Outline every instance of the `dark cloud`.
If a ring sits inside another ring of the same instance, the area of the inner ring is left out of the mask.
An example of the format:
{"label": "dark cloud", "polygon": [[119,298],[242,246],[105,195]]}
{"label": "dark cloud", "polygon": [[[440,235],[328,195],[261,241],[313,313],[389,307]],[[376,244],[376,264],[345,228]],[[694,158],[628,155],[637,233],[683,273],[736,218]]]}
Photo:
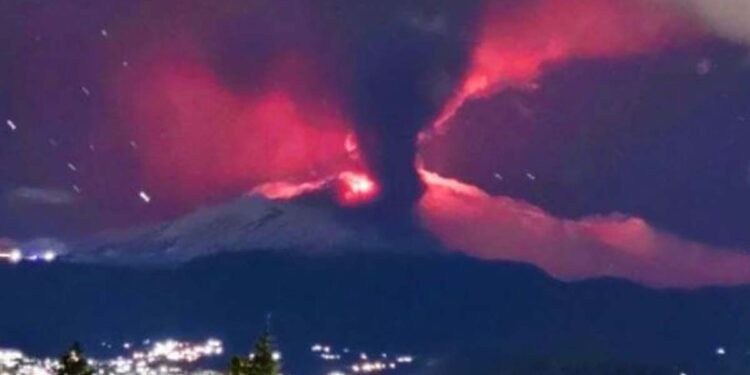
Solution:
{"label": "dark cloud", "polygon": [[423,189],[414,168],[417,136],[420,131],[431,124],[463,74],[470,51],[473,20],[476,4],[467,1],[461,8],[455,5],[404,11],[399,14],[391,14],[384,18],[381,24],[365,32],[355,52],[355,68],[353,76],[353,111],[359,143],[368,166],[377,177],[382,186],[381,204],[396,207],[409,207],[421,194]]}

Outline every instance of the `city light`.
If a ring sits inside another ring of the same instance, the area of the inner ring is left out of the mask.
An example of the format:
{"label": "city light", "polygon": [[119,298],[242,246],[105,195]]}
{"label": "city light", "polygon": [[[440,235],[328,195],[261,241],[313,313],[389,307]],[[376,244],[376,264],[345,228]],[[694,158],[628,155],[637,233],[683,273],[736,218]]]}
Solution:
{"label": "city light", "polygon": [[[210,339],[201,343],[194,343],[169,339],[156,342],[151,346],[135,349],[128,343],[121,345],[126,349],[134,349],[112,359],[101,360],[90,358],[89,363],[94,369],[96,375],[147,375],[186,374],[191,373],[192,364],[202,359],[223,355],[223,343],[216,339]],[[58,367],[58,360],[54,358],[34,358],[26,355],[20,351],[11,349],[0,349],[0,374],[9,375],[55,375]]]}
{"label": "city light", "polygon": [[23,262],[41,262],[50,263],[56,261],[59,254],[53,250],[45,250],[41,252],[37,251],[25,251],[19,248],[9,248],[11,249],[0,250],[0,262],[4,261],[13,264],[17,264]]}
{"label": "city light", "polygon": [[[88,357],[88,362],[94,371],[94,375],[220,375],[224,373],[203,367],[206,359],[221,357],[225,354],[223,342],[213,337],[202,342],[191,342],[174,339],[130,341],[117,344],[102,342],[101,347],[110,350],[118,350],[122,352],[114,358],[104,359]],[[366,360],[371,357],[365,351],[351,351],[346,347],[340,348],[325,344],[315,344],[310,347],[310,352],[323,362],[323,370],[311,375],[352,375],[356,373],[388,373],[412,365],[413,357],[409,355],[377,352],[381,360]],[[59,365],[59,358],[36,358],[14,349],[0,349],[0,375],[55,375]],[[283,357],[281,351],[273,351],[273,360],[280,361]],[[386,362],[385,358],[394,358]]]}

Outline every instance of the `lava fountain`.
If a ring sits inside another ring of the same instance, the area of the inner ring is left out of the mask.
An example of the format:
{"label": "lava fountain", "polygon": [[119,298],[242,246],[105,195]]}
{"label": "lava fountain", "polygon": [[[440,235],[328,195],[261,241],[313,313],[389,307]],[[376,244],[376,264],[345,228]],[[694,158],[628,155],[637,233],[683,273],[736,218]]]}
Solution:
{"label": "lava fountain", "polygon": [[380,188],[377,182],[373,180],[371,176],[365,173],[361,172],[346,171],[339,174],[337,182],[336,194],[338,202],[344,206],[354,206],[365,205],[373,201],[377,198]]}

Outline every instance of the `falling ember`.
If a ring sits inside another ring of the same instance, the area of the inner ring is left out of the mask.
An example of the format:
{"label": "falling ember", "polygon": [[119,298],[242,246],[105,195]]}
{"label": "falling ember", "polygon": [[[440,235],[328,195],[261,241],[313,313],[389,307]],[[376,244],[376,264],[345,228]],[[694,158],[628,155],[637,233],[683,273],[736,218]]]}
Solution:
{"label": "falling ember", "polygon": [[140,199],[144,202],[146,203],[150,203],[151,202],[151,198],[149,194],[144,191],[140,191],[139,194]]}
{"label": "falling ember", "polygon": [[347,171],[339,174],[337,190],[337,196],[341,204],[348,206],[355,206],[364,204],[372,201],[378,194],[379,188],[376,182],[368,175],[360,172],[353,172]]}

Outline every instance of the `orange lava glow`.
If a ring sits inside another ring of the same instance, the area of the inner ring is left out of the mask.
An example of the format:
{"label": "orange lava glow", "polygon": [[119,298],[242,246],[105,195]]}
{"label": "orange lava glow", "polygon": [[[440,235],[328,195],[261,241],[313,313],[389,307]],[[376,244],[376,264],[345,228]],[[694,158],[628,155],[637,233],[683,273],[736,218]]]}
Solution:
{"label": "orange lava glow", "polygon": [[288,200],[305,194],[314,192],[323,189],[330,180],[327,178],[320,180],[300,183],[282,182],[271,182],[263,184],[253,189],[250,193],[250,195],[259,194],[271,200]]}
{"label": "orange lava glow", "polygon": [[700,32],[689,15],[667,4],[641,0],[539,0],[524,6],[509,7],[506,2],[493,2],[486,10],[478,41],[473,51],[468,73],[452,99],[447,102],[434,125],[438,132],[444,130],[445,124],[468,99],[484,96],[509,87],[534,88],[534,81],[541,73],[545,65],[575,59],[625,57],[662,49],[694,39]]}
{"label": "orange lava glow", "polygon": [[349,206],[355,206],[369,203],[373,201],[377,196],[379,192],[379,186],[370,176],[361,172],[346,171],[339,174],[337,193],[338,200],[342,205]]}
{"label": "orange lava glow", "polygon": [[251,191],[250,195],[258,194],[273,200],[287,200],[296,198],[306,194],[318,192],[333,188],[338,203],[343,206],[350,207],[358,206],[370,203],[378,196],[380,189],[376,181],[371,178],[368,174],[361,172],[349,171],[345,171],[334,176],[323,178],[317,180],[299,183],[285,182],[270,182],[258,186]]}

